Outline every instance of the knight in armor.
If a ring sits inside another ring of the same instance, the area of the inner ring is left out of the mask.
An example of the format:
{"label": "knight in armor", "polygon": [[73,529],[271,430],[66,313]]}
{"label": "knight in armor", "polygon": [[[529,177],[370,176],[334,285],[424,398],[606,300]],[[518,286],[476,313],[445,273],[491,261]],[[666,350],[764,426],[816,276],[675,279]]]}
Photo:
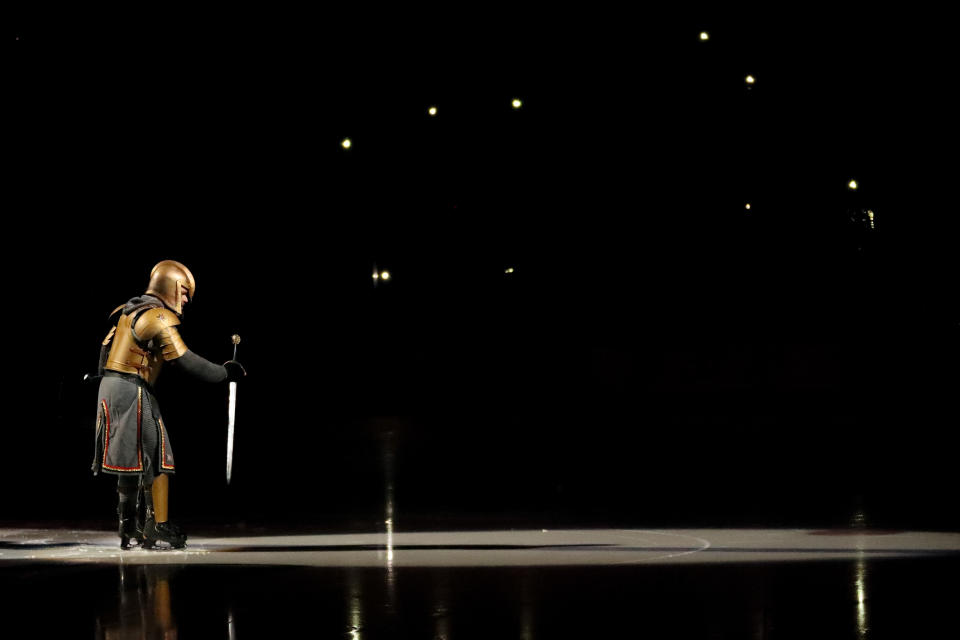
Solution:
{"label": "knight in armor", "polygon": [[236,380],[246,375],[244,368],[232,359],[219,366],[189,350],[178,332],[184,308],[196,295],[196,281],[186,265],[166,259],[152,268],[149,284],[144,295],[133,298],[113,311],[110,317],[114,325],[102,343],[98,372],[101,377],[98,398],[94,474],[101,472],[118,476],[118,510],[121,547],[126,549],[138,543],[145,548],[183,548],[188,537],[168,519],[169,476],[175,472],[173,450],[154,390],[159,374],[166,363],[200,380],[211,383]]}

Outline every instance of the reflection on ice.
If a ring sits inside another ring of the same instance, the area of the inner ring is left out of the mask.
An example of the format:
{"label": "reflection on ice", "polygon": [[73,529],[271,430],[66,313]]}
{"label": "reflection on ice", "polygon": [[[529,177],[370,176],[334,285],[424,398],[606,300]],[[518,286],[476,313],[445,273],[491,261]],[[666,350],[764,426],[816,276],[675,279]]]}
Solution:
{"label": "reflection on ice", "polygon": [[[954,627],[951,589],[960,559],[955,534],[912,534],[878,535],[865,531],[813,535],[808,531],[686,531],[681,534],[711,541],[709,549],[680,557],[665,545],[683,546],[678,532],[608,531],[564,531],[545,534],[539,531],[395,535],[395,595],[384,578],[384,533],[374,538],[310,536],[245,539],[246,546],[287,551],[211,551],[205,555],[124,553],[119,567],[70,560],[40,568],[34,563],[3,566],[13,587],[4,604],[22,618],[43,624],[44,637],[263,637],[418,638],[501,637],[537,638],[610,636],[615,637],[751,637],[759,639],[782,635],[817,637],[826,628],[853,637],[938,637]],[[460,552],[503,559],[513,554],[522,557],[633,556],[662,538],[655,560],[648,564],[514,565],[405,565],[409,556]],[[139,558],[232,558],[249,552],[250,556],[349,554],[374,561],[364,566],[255,566],[143,564]],[[817,562],[763,562],[767,554],[807,554]],[[750,566],[708,559],[752,552],[759,560]],[[867,610],[878,595],[897,606]],[[877,559],[909,549],[915,554],[876,563]],[[307,545],[311,550],[292,553],[284,541]],[[74,553],[68,545],[53,548],[56,553]],[[352,544],[354,551],[337,551]]]}
{"label": "reflection on ice", "polygon": [[350,570],[347,574],[347,601],[348,627],[347,631],[349,636],[352,640],[360,640],[363,627],[363,599],[361,578],[358,570]]}
{"label": "reflection on ice", "polygon": [[449,575],[445,570],[438,573],[435,579],[433,598],[434,602],[431,614],[434,621],[434,632],[433,636],[434,640],[446,640],[451,637],[450,618],[451,613],[450,608],[450,592]]}
{"label": "reflection on ice", "polygon": [[529,575],[525,574],[521,586],[520,621],[520,636],[521,640],[534,640],[534,634],[535,606]]}
{"label": "reflection on ice", "polygon": [[117,638],[162,638],[177,637],[177,627],[172,608],[170,579],[177,569],[165,566],[129,566],[119,565],[119,573],[116,606],[107,608],[97,616],[95,638],[107,640]]}
{"label": "reflection on ice", "polygon": [[867,561],[862,554],[856,561],[855,590],[856,590],[857,610],[857,624],[858,638],[863,639],[867,637],[868,630],[866,605],[867,599]]}

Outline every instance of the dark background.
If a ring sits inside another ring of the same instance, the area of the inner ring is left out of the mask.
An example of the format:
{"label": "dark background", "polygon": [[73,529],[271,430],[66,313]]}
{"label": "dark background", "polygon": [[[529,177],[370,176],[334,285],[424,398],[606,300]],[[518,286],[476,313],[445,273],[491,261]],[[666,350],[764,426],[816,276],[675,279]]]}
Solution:
{"label": "dark background", "polygon": [[[386,495],[393,491],[396,527],[570,525],[853,524],[880,527],[956,527],[954,449],[958,308],[950,208],[940,195],[952,169],[943,157],[954,141],[938,16],[749,13],[682,8],[671,14],[566,13],[526,11],[364,13],[59,14],[40,8],[14,11],[6,48],[5,296],[6,412],[3,519],[15,522],[50,519],[112,523],[112,478],[90,477],[96,389],[79,381],[93,371],[110,310],[145,289],[151,266],[167,257],[187,263],[198,280],[197,297],[187,308],[181,333],[192,350],[218,363],[230,357],[230,334],[243,335],[238,355],[251,374],[240,384],[234,483],[223,486],[226,386],[206,387],[165,372],[158,389],[178,464],[171,497],[174,519],[201,524],[279,523],[336,528],[382,526]],[[374,265],[394,278],[373,287]]]}

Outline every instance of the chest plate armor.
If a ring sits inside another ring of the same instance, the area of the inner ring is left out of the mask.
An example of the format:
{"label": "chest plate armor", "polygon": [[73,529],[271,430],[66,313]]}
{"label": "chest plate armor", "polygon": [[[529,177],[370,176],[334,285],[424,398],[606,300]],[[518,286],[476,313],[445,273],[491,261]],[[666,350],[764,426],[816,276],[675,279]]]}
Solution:
{"label": "chest plate armor", "polygon": [[155,384],[164,362],[175,359],[186,353],[187,349],[176,327],[181,323],[174,313],[159,306],[128,315],[121,315],[116,326],[104,342],[111,345],[104,369],[137,375],[151,385]]}

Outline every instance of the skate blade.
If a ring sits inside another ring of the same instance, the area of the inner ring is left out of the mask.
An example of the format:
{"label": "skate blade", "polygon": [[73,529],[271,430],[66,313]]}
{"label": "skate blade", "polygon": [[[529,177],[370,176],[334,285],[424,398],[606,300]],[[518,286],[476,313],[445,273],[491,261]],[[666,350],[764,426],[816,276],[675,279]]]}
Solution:
{"label": "skate blade", "polygon": [[137,538],[121,538],[120,547],[123,550],[129,550],[137,548],[141,546],[141,540]]}
{"label": "skate blade", "polygon": [[158,541],[148,541],[143,542],[142,548],[146,550],[155,551],[170,551],[182,549],[186,547],[186,543],[175,545],[169,543]]}

